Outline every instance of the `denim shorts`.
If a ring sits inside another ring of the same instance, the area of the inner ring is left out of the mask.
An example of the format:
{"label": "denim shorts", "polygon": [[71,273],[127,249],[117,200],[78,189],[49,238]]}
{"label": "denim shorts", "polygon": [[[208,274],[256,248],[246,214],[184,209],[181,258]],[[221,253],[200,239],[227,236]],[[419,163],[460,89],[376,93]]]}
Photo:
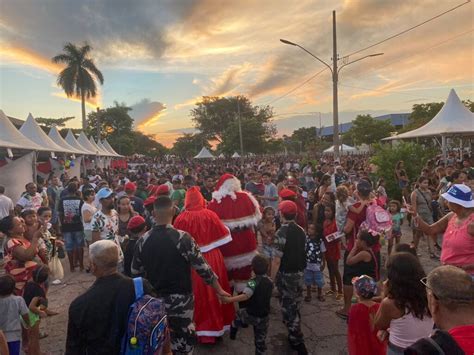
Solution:
{"label": "denim shorts", "polygon": [[304,271],[304,282],[306,286],[308,286],[317,285],[321,289],[324,285],[324,276],[322,271],[314,271],[306,269]]}
{"label": "denim shorts", "polygon": [[84,232],[82,231],[78,231],[74,232],[63,232],[63,236],[65,245],[65,251],[70,252],[77,248],[81,248],[84,247]]}
{"label": "denim shorts", "polygon": [[268,259],[272,259],[274,255],[273,256],[274,252],[274,248],[268,245],[263,244],[261,250],[261,254],[268,258]]}

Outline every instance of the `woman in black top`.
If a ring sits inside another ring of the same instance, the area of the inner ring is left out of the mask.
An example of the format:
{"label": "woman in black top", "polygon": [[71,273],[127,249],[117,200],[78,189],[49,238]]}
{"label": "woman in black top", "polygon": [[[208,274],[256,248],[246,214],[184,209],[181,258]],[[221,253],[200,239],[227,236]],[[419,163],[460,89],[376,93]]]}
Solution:
{"label": "woman in black top", "polygon": [[350,252],[345,263],[351,268],[349,273],[351,278],[363,275],[368,275],[378,281],[378,272],[377,261],[371,247],[376,244],[379,238],[379,235],[373,235],[376,233],[365,230],[361,230],[355,243],[355,245]]}

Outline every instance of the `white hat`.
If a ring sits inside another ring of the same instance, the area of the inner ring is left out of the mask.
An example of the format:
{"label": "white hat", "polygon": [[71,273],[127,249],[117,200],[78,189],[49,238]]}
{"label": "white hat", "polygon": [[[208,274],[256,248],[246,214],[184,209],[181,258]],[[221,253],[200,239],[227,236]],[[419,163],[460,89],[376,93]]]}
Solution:
{"label": "white hat", "polygon": [[451,186],[451,187],[446,193],[442,194],[442,197],[449,202],[462,206],[466,208],[474,208],[474,202],[472,197],[472,193],[471,189],[467,186],[463,184],[456,184]]}

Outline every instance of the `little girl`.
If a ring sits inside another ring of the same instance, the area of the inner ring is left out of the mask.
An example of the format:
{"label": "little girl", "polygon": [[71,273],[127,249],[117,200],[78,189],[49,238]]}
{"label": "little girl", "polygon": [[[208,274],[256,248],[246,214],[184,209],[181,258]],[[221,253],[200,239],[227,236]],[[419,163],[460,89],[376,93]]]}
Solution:
{"label": "little girl", "polygon": [[399,244],[401,237],[401,225],[403,222],[404,215],[401,211],[401,206],[400,202],[396,200],[389,201],[389,211],[392,217],[392,230],[391,234],[388,239],[388,255],[390,255],[393,247],[394,241],[395,239],[395,244]]}
{"label": "little girl", "polygon": [[319,301],[326,301],[322,293],[322,289],[324,285],[324,278],[323,271],[325,267],[325,255],[326,249],[323,240],[323,232],[321,227],[319,224],[319,228],[314,224],[310,223],[308,226],[308,233],[306,241],[306,267],[304,271],[304,282],[307,289],[307,294],[305,298],[305,302],[311,302],[311,286],[317,286],[318,298]]}
{"label": "little girl", "polygon": [[47,230],[47,226],[43,225],[39,222],[37,212],[32,209],[27,209],[22,211],[21,216],[25,223],[25,231],[24,235],[27,240],[32,240],[34,235],[39,235],[38,244],[38,256],[40,260],[43,264],[49,264],[47,247],[44,240],[43,235]]}
{"label": "little girl", "polygon": [[385,208],[386,207],[387,199],[388,198],[387,195],[385,188],[385,181],[382,177],[381,179],[379,179],[377,186],[376,195],[379,205]]}
{"label": "little girl", "polygon": [[272,276],[272,268],[273,250],[272,246],[274,237],[276,232],[275,217],[275,210],[271,207],[264,207],[262,218],[258,225],[258,229],[260,233],[262,242],[262,254],[268,258],[270,262],[268,273],[268,275]]}
{"label": "little girl", "polygon": [[[342,286],[342,281],[340,272],[338,266],[339,258],[340,260],[341,249],[340,245],[341,243],[340,238],[329,242],[324,237],[324,241],[326,248],[326,262],[328,267],[331,289],[325,293],[328,295],[332,295],[336,294],[336,299],[339,300],[343,299]],[[329,204],[324,211],[325,219],[323,223],[323,236],[325,237],[338,231],[335,218],[335,204]],[[337,295],[336,292],[336,284],[337,286]]]}
{"label": "little girl", "polygon": [[348,277],[351,278],[363,275],[368,275],[378,281],[378,269],[377,260],[371,248],[378,242],[379,236],[375,231],[360,229],[354,246],[347,257],[346,263],[347,265]]}
{"label": "little girl", "polygon": [[373,297],[377,294],[377,284],[374,279],[366,275],[362,275],[353,279],[352,282],[358,303],[351,306],[348,315],[348,345],[349,355],[377,355],[386,353],[386,344],[380,341],[377,335],[377,330],[374,326],[374,319],[380,304],[373,301]]}

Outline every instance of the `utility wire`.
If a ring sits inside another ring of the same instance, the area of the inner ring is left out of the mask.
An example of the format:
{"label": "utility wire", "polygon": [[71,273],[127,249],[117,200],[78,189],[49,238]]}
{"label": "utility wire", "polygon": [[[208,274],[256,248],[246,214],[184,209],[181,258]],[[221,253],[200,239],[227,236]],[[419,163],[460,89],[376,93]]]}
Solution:
{"label": "utility wire", "polygon": [[431,98],[429,99],[440,100],[432,97],[421,96],[409,94],[405,92],[388,90],[380,89],[369,88],[363,87],[355,86],[344,84],[338,84],[341,86],[369,91],[387,93],[391,93],[415,97],[422,99]]}
{"label": "utility wire", "polygon": [[389,37],[385,39],[375,43],[367,47],[363,48],[342,57],[348,57],[374,47],[385,42],[402,35],[427,23],[432,21],[440,17],[461,7],[471,2],[471,0],[467,0],[467,1],[447,10],[416,25],[404,30]]}

